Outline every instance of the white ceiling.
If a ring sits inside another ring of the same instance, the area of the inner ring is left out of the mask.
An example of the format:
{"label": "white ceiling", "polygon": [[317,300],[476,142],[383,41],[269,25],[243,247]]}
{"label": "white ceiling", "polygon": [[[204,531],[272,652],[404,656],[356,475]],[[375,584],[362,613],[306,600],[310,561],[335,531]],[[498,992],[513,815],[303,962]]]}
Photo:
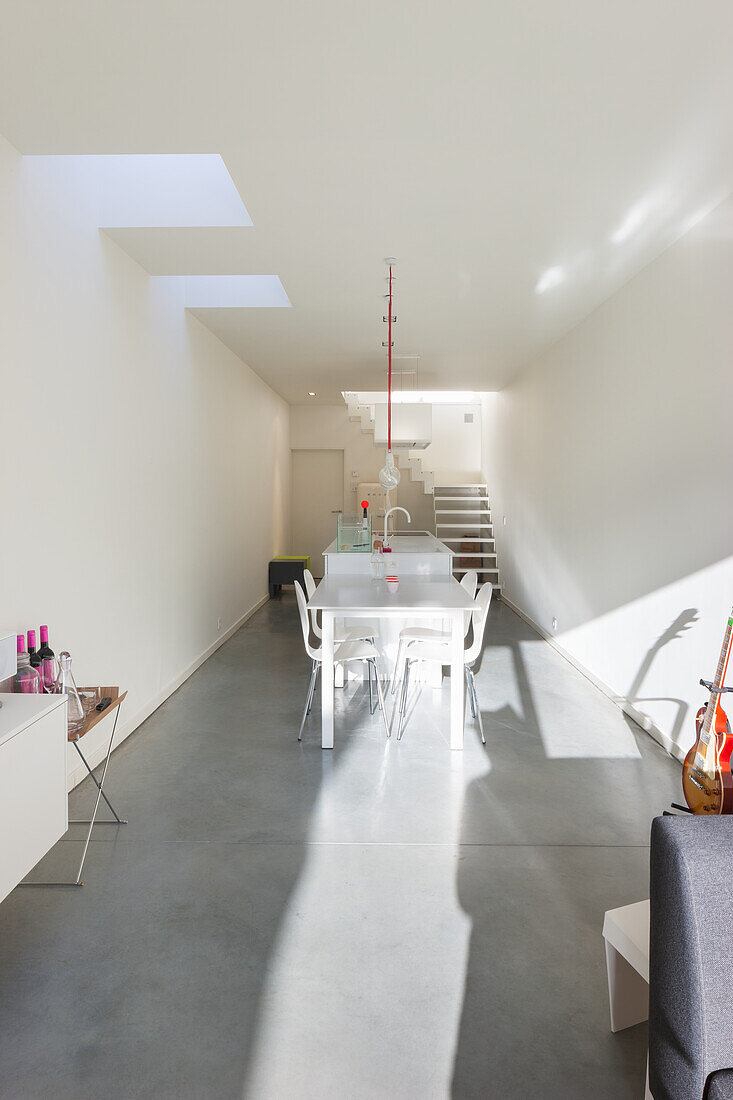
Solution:
{"label": "white ceiling", "polygon": [[[151,274],[276,274],[292,304],[292,309],[196,309],[199,318],[289,401],[304,403],[308,389],[334,403],[343,389],[373,389],[383,381],[383,256],[398,256],[396,351],[421,355],[421,388],[493,389],[578,321],[685,230],[691,219],[733,190],[733,5],[727,0],[618,0],[534,0],[530,3],[316,0],[312,2],[153,0],[115,5],[94,0],[3,0],[0,51],[0,131],[23,153],[221,153],[254,226],[109,230]],[[535,289],[545,271],[558,267],[565,279],[539,295]]]}

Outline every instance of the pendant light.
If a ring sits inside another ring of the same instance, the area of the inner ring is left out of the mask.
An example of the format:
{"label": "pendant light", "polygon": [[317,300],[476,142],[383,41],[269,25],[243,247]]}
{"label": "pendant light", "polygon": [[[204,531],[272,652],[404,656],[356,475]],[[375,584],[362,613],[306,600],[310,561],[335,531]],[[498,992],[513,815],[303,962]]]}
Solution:
{"label": "pendant light", "polygon": [[393,313],[393,267],[395,263],[394,258],[389,258],[385,261],[388,267],[388,275],[387,316],[382,319],[388,326],[387,352],[388,356],[388,392],[387,415],[387,449],[385,466],[379,471],[379,482],[386,491],[396,489],[400,482],[400,472],[395,464],[391,444],[392,383],[392,326],[396,319]]}

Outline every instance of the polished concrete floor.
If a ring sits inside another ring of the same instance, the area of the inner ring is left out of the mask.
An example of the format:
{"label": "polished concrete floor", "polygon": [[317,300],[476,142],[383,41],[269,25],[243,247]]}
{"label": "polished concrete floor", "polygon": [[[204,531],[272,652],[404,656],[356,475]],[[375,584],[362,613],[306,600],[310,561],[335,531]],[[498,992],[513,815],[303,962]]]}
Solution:
{"label": "polished concrete floor", "polygon": [[[610,1034],[601,930],[604,910],[646,897],[650,819],[679,795],[679,767],[502,603],[492,605],[478,684],[487,741],[485,749],[469,721],[464,753],[449,752],[446,699],[428,687],[415,699],[402,743],[387,742],[378,714],[370,718],[362,684],[338,692],[336,750],[321,752],[317,702],[301,746],[295,738],[309,672],[291,595],[268,603],[114,754],[109,789],[131,824],[97,831],[81,890],[16,890],[0,907],[0,1096],[5,1100],[132,1100],[136,1098],[210,1100],[428,1100],[432,1098],[624,1100],[643,1096],[646,1025]],[[81,844],[73,832],[39,865],[38,875],[72,868]],[[72,817],[92,798],[89,781],[72,794]]]}

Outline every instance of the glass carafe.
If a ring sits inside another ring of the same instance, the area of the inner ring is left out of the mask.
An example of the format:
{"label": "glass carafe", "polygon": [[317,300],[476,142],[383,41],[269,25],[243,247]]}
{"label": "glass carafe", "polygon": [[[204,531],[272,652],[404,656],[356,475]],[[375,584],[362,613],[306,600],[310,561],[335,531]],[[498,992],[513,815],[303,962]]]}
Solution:
{"label": "glass carafe", "polygon": [[71,655],[66,651],[59,653],[59,672],[55,685],[55,692],[67,695],[68,725],[71,730],[80,725],[84,718],[84,712],[79,694],[71,669]]}

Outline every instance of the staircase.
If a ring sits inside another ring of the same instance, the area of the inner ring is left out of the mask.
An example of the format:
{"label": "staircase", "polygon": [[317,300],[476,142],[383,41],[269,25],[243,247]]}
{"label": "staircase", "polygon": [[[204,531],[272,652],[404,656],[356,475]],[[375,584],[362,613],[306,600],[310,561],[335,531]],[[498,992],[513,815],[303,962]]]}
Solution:
{"label": "staircase", "polygon": [[[455,552],[453,573],[459,578],[469,569],[475,568],[479,575],[479,586],[489,582],[494,589],[500,591],[500,582],[487,485],[483,483],[436,483],[436,472],[423,468],[423,463],[429,461],[429,451],[412,451],[406,448],[394,448],[396,466],[408,473],[411,481],[422,482],[424,493],[434,497],[435,536]],[[345,395],[350,420],[359,423],[363,434],[374,434],[375,405],[359,403],[356,394],[349,393]]]}
{"label": "staircase", "polygon": [[479,483],[463,484],[442,484],[434,486],[434,509],[436,537],[454,551],[454,574],[459,578],[470,569],[477,569],[480,586],[489,582],[496,591],[500,589],[498,565],[487,485]]}
{"label": "staircase", "polygon": [[[423,482],[423,493],[427,495],[432,494],[434,486],[434,471],[423,470],[423,460],[424,452],[413,452],[408,449],[395,447],[393,452],[396,465],[401,469],[409,473],[410,482]],[[350,420],[360,424],[361,430],[364,434],[374,434],[375,404],[361,404],[356,401],[355,395],[349,394],[346,399]]]}

